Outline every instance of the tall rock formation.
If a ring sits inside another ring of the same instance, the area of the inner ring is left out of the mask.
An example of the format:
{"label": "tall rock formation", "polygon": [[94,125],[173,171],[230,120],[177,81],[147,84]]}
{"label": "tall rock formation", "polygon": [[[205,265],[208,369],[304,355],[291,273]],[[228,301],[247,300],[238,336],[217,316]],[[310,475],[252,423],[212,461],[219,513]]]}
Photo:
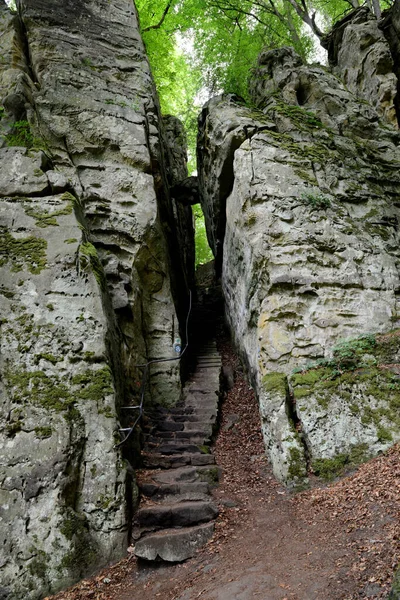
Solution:
{"label": "tall rock formation", "polygon": [[[169,195],[167,177],[169,154],[164,151],[164,137],[155,90],[138,28],[136,11],[131,0],[20,0],[18,15],[12,15],[4,2],[0,0],[1,55],[0,76],[1,115],[0,244],[0,306],[1,312],[0,371],[1,456],[0,465],[0,596],[9,600],[38,599],[75,581],[81,576],[123,555],[127,542],[130,515],[136,498],[131,470],[118,446],[120,422],[130,426],[129,411],[121,412],[121,406],[137,402],[143,369],[138,366],[153,358],[176,357],[172,342],[179,333],[179,314],[186,310],[188,284],[179,255],[179,233]],[[151,371],[145,400],[173,405],[181,394],[179,362],[156,364]],[[135,459],[132,446],[125,455]]]}
{"label": "tall rock formation", "polygon": [[[227,317],[234,337],[248,366],[259,397],[265,443],[277,477],[288,484],[301,483],[310,467],[318,474],[374,454],[400,438],[398,364],[399,336],[379,337],[374,334],[387,332],[399,326],[400,312],[399,243],[400,167],[400,133],[379,115],[393,121],[396,78],[390,69],[375,78],[369,69],[356,76],[347,64],[354,51],[363,69],[371,56],[386,56],[388,65],[392,65],[388,46],[374,20],[366,20],[367,30],[374,29],[371,46],[360,44],[359,14],[346,22],[340,38],[356,46],[336,51],[337,63],[345,65],[347,86],[328,68],[316,65],[308,66],[289,47],[262,53],[251,83],[252,108],[235,96],[219,96],[208,102],[201,113],[199,140],[200,190],[209,239],[221,270]],[[356,338],[334,349],[342,338]],[[359,99],[372,93],[372,103]],[[287,378],[293,370],[301,372]]]}

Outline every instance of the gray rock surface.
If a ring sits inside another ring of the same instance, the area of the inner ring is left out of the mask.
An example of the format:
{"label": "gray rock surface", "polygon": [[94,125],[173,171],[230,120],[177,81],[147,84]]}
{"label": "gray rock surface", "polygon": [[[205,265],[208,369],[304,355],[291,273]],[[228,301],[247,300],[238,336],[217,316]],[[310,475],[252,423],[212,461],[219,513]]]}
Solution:
{"label": "gray rock surface", "polygon": [[388,42],[379,27],[378,21],[368,8],[362,7],[352,12],[334,26],[331,33],[322,41],[328,51],[328,56],[333,72],[339,76],[349,91],[359,98],[368,102],[389,122],[397,126],[396,110],[394,105],[397,88],[397,78],[394,72],[394,63]]}
{"label": "gray rock surface", "polygon": [[400,125],[400,0],[395,0],[393,4],[389,10],[385,12],[385,15],[379,25],[380,28],[384,34],[389,46],[393,61],[393,70],[397,77],[397,95],[395,98],[395,104],[397,115],[397,120]]}
{"label": "gray rock surface", "polygon": [[137,542],[135,546],[135,554],[140,558],[153,561],[158,558],[164,561],[171,562],[181,562],[193,556],[197,550],[203,546],[212,537],[214,529],[214,523],[207,523],[197,526],[180,530],[166,530],[162,532],[153,533]]}
{"label": "gray rock surface", "polygon": [[[138,28],[136,11],[130,0],[71,1],[20,0],[20,17],[12,15],[0,0],[1,53],[0,92],[2,98],[0,159],[3,167],[0,178],[0,396],[1,459],[0,464],[0,584],[9,590],[9,600],[42,598],[126,553],[128,518],[136,501],[137,488],[121,451],[114,446],[120,439],[121,404],[136,403],[143,370],[137,366],[154,357],[176,357],[172,344],[179,328],[172,288],[185,298],[186,290],[179,261],[171,284],[170,266],[178,231],[168,193],[167,164],[162,147],[164,136],[154,87]],[[146,402],[176,403],[181,394],[179,362],[161,364],[151,370]],[[125,455],[134,460],[138,452],[133,442]]]}
{"label": "gray rock surface", "polygon": [[[259,109],[247,107],[243,102],[229,95],[214,98],[204,107],[200,121],[199,153],[203,154],[199,175],[202,204],[213,249],[222,264],[222,282],[228,319],[236,342],[247,364],[259,397],[265,442],[277,476],[285,482],[303,478],[307,467],[304,447],[311,432],[317,432],[321,416],[321,410],[295,411],[283,390],[276,390],[273,373],[289,374],[293,368],[307,369],[310,362],[330,357],[333,347],[339,339],[392,330],[398,324],[399,254],[399,133],[381,120],[374,106],[357,98],[338,78],[323,67],[303,65],[301,59],[289,47],[262,53],[251,86],[252,99]],[[331,405],[313,451],[315,456],[327,458],[349,450],[350,445],[367,444],[374,454],[382,448],[377,428],[368,434],[360,415],[348,420],[358,429],[354,435],[339,423],[340,400]],[[398,424],[386,435],[397,440]],[[353,390],[358,403],[363,396],[362,390]],[[372,407],[367,400],[365,407],[366,412]],[[340,437],[347,450],[337,442]],[[386,438],[383,445],[394,443]],[[370,401],[380,404],[376,397]]]}

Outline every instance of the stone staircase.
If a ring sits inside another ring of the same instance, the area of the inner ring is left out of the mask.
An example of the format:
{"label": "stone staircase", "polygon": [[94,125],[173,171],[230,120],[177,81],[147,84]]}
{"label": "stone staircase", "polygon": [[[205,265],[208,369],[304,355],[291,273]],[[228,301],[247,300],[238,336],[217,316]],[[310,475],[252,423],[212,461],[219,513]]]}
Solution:
{"label": "stone staircase", "polygon": [[214,520],[218,514],[218,510],[212,499],[211,489],[218,482],[219,470],[210,449],[211,438],[216,428],[220,385],[221,361],[215,341],[203,341],[198,350],[195,370],[184,387],[183,400],[174,408],[157,407],[151,414],[145,430],[145,442],[142,454],[144,469],[138,471],[138,481],[142,499],[139,509],[135,516],[133,535],[136,556],[142,559],[178,562],[188,559],[211,538],[214,528]]}

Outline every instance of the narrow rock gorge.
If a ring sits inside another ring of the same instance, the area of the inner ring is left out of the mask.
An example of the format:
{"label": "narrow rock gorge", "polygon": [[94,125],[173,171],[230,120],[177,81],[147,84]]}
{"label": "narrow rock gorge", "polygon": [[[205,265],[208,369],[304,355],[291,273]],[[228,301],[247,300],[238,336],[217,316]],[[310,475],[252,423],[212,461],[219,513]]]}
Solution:
{"label": "narrow rock gorge", "polygon": [[[197,152],[198,177],[188,177],[185,130],[176,116],[162,116],[132,0],[19,0],[17,14],[0,0],[0,159],[0,438],[0,598],[38,600],[125,556],[140,496],[135,471],[142,466],[180,470],[181,481],[169,472],[142,480],[142,493],[179,495],[183,503],[193,501],[192,482],[207,515],[195,521],[191,506],[186,524],[202,523],[171,560],[187,559],[212,533],[217,510],[209,501],[208,471],[218,471],[208,450],[217,416],[220,361],[213,338],[199,362],[196,378],[188,379],[188,360],[179,360],[191,296],[196,299],[192,205],[201,202],[225,305],[225,318],[258,398],[265,446],[276,478],[290,488],[306,487],[310,474],[331,476],[380,453],[400,439],[400,257],[399,244],[400,202],[399,63],[400,1],[377,21],[366,7],[351,11],[321,42],[328,52],[329,65],[308,65],[289,47],[263,51],[250,79],[250,103],[231,93],[209,99],[200,114]],[[139,543],[143,557],[157,558],[151,539],[169,556],[162,533]],[[144,396],[146,416],[157,423],[130,430]],[[152,511],[145,507],[139,511],[139,525],[152,528]],[[190,456],[174,456],[176,440],[190,448]],[[160,443],[169,450],[159,457]]]}

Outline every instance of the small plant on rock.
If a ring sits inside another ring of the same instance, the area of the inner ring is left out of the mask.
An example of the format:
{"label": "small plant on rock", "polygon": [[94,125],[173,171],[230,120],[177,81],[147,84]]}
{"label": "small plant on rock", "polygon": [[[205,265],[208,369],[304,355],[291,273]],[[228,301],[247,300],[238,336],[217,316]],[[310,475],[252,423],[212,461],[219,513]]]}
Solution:
{"label": "small plant on rock", "polygon": [[6,135],[6,141],[8,146],[18,146],[22,147],[31,148],[33,144],[33,136],[30,127],[29,122],[25,120],[15,121],[12,132]]}
{"label": "small plant on rock", "polygon": [[314,209],[320,210],[329,208],[331,206],[331,202],[329,198],[320,194],[314,194],[310,192],[304,192],[301,196],[302,201],[306,204],[310,205]]}

